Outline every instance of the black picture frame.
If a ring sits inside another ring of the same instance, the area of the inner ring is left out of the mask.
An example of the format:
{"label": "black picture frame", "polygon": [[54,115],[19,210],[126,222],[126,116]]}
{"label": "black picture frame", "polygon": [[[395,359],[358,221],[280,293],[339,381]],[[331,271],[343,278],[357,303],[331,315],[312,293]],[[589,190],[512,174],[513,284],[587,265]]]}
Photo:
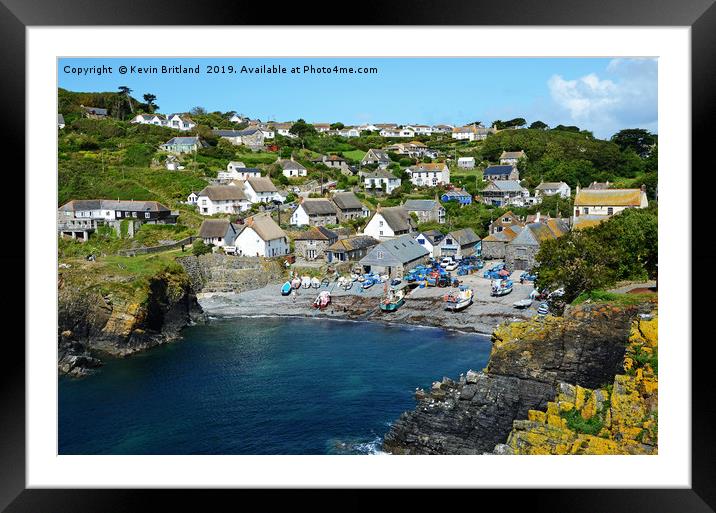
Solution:
{"label": "black picture frame", "polygon": [[[205,5],[185,0],[134,2],[65,0],[0,0],[0,88],[5,121],[2,125],[4,148],[25,148],[25,97],[25,28],[30,26],[97,25],[323,25],[334,26],[357,20],[362,25],[395,25],[632,26],[691,26],[692,48],[692,167],[705,173],[713,167],[708,160],[710,118],[716,110],[716,9],[713,0],[558,0],[542,1],[495,0],[409,2],[397,0],[381,5],[371,0],[359,4],[360,17],[339,16],[340,6],[298,3],[271,10],[268,6],[217,0]],[[682,321],[691,324],[694,342],[692,346],[692,487],[688,489],[640,489],[578,490],[480,490],[478,504],[487,508],[494,498],[497,504],[508,504],[510,509],[603,512],[703,512],[716,510],[716,453],[711,420],[715,411],[714,384],[710,378],[711,360],[707,354],[710,337],[698,338],[691,320],[708,318],[706,302],[698,302],[692,293],[692,318]],[[196,510],[208,510],[208,497],[233,499],[239,490],[93,490],[25,489],[25,353],[17,338],[6,335],[3,339],[4,368],[0,375],[0,509],[9,512],[106,512],[150,509],[167,510],[171,503],[187,506],[197,499],[206,506]],[[8,319],[19,319],[24,312],[24,283],[19,283],[12,294],[0,294],[0,306]],[[709,200],[692,205],[692,240],[707,232]],[[0,256],[4,269],[26,269],[22,246],[18,243]],[[691,256],[694,269],[706,268],[715,261],[706,251],[699,253],[684,247],[684,257]],[[24,177],[16,171],[24,168],[24,152],[17,150],[20,162],[15,169],[13,191],[24,190]],[[676,184],[689,170],[686,158],[683,169],[666,171]],[[689,216],[688,208],[668,215]],[[412,497],[421,500],[422,494],[413,492]],[[688,350],[688,340],[684,340],[684,350]],[[696,230],[700,223],[706,230]]]}

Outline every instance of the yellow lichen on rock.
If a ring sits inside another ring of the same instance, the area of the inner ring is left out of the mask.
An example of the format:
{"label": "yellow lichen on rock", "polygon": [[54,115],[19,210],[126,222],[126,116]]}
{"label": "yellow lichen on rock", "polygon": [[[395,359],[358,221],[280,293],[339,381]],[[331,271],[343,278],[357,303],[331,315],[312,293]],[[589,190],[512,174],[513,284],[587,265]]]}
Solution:
{"label": "yellow lichen on rock", "polygon": [[615,376],[612,384],[604,389],[590,389],[565,383],[558,383],[555,401],[548,402],[546,411],[528,410],[528,421],[515,420],[507,444],[514,454],[657,454],[658,430],[657,403],[658,397],[658,377],[655,369],[658,352],[658,319],[655,313],[653,318],[633,321],[624,359],[625,374]]}

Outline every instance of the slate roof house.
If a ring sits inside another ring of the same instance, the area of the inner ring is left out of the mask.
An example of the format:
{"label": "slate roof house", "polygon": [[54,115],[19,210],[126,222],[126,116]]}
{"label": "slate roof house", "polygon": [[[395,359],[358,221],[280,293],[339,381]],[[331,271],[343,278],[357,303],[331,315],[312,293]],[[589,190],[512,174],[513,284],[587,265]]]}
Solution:
{"label": "slate roof house", "polygon": [[419,233],[416,240],[419,244],[427,249],[433,257],[438,257],[438,246],[439,242],[443,239],[445,235],[438,230],[430,230]]}
{"label": "slate roof house", "polygon": [[535,264],[535,256],[539,250],[540,245],[543,241],[555,239],[565,234],[569,231],[569,225],[564,219],[549,219],[544,222],[527,224],[513,240],[508,243],[505,248],[505,262],[508,268],[512,270],[532,270]]}
{"label": "slate roof house", "polygon": [[374,172],[363,172],[363,178],[364,188],[369,192],[382,192],[389,194],[401,185],[401,179],[392,174],[391,172],[385,169],[379,169]]}
{"label": "slate roof house", "polygon": [[211,244],[217,247],[232,246],[242,227],[233,224],[227,219],[207,219],[203,221],[199,231],[198,237],[202,239],[205,244]]}
{"label": "slate roof house", "polygon": [[235,145],[243,145],[254,148],[263,147],[265,137],[263,131],[256,127],[240,130],[213,130],[212,134],[228,141]]}
{"label": "slate roof house", "polygon": [[419,264],[426,262],[430,256],[430,253],[414,239],[412,235],[408,234],[390,240],[384,241],[372,248],[365,257],[359,261],[365,272],[373,272],[381,274],[387,274],[392,278],[398,277],[402,278],[407,270]]}
{"label": "slate roof house", "polygon": [[416,165],[408,167],[405,171],[410,177],[410,181],[417,186],[435,187],[439,185],[445,185],[450,183],[450,172],[448,166],[444,163],[421,163]]}
{"label": "slate roof house", "polygon": [[338,220],[341,222],[347,220],[367,217],[370,213],[370,211],[367,207],[363,205],[355,194],[351,192],[338,192],[333,195],[332,199],[337,209]]}
{"label": "slate roof house", "polygon": [[330,246],[338,241],[338,235],[334,232],[322,226],[314,226],[305,231],[297,233],[293,238],[295,247],[295,255],[305,260],[312,261],[324,258],[326,249]]}
{"label": "slate roof house", "polygon": [[209,146],[204,140],[197,136],[191,136],[189,137],[175,137],[160,146],[161,149],[166,152],[179,154],[184,153],[190,153]]}
{"label": "slate roof house", "polygon": [[364,230],[364,234],[371,236],[379,240],[383,240],[411,233],[415,229],[413,220],[407,211],[402,206],[394,207],[379,208],[367,224]]}
{"label": "slate roof house", "polygon": [[278,161],[278,163],[281,167],[283,171],[283,175],[289,178],[293,178],[298,177],[307,176],[307,170],[304,166],[297,162],[292,159],[283,159]]}
{"label": "slate roof house", "polygon": [[379,244],[379,241],[372,237],[363,235],[343,239],[339,239],[325,250],[325,258],[328,263],[337,262],[355,261],[362,258],[375,246]]}
{"label": "slate roof house", "polygon": [[475,166],[475,158],[473,157],[459,157],[457,161],[457,165],[459,168],[468,169],[473,169]]}
{"label": "slate roof house", "polygon": [[571,194],[571,189],[569,185],[564,182],[541,182],[535,189],[535,196],[539,197],[544,196],[549,196],[558,195],[563,198],[568,198]]}
{"label": "slate roof house", "polygon": [[483,179],[492,181],[501,180],[508,180],[519,181],[519,171],[514,165],[490,165],[483,172]]}
{"label": "slate roof house", "polygon": [[508,205],[523,206],[525,203],[525,199],[529,197],[529,191],[521,186],[518,181],[506,180],[496,180],[487,185],[481,193],[483,203],[502,207]]}
{"label": "slate roof house", "polygon": [[83,105],[79,106],[84,109],[85,113],[85,117],[92,119],[104,119],[108,117],[108,110],[106,109],[94,107],[87,107]]}
{"label": "slate roof house", "polygon": [[290,224],[296,226],[302,226],[306,225],[315,226],[323,226],[329,224],[338,224],[338,209],[334,203],[327,199],[323,198],[308,198],[303,200],[293,213],[290,220]]}
{"label": "slate roof house", "polygon": [[121,221],[126,220],[133,221],[127,226],[129,238],[134,236],[135,225],[140,226],[145,223],[154,224],[176,224],[177,215],[161,203],[153,201],[116,200],[95,199],[91,200],[71,200],[57,209],[57,226],[59,235],[70,237],[74,239],[80,237],[86,241],[91,233],[96,230],[99,225],[111,225],[117,233],[121,233]]}
{"label": "slate roof house", "polygon": [[409,214],[414,213],[417,215],[419,223],[431,222],[432,221],[442,224],[445,222],[445,208],[436,200],[428,200],[412,199],[406,201],[402,206]]}
{"label": "slate roof house", "polygon": [[444,257],[451,256],[458,259],[478,253],[480,238],[471,227],[459,230],[453,231],[448,234],[438,242],[436,257]]}
{"label": "slate roof house", "polygon": [[378,164],[378,168],[386,168],[391,162],[391,161],[386,151],[379,149],[369,149],[361,161],[361,165],[365,165]]}

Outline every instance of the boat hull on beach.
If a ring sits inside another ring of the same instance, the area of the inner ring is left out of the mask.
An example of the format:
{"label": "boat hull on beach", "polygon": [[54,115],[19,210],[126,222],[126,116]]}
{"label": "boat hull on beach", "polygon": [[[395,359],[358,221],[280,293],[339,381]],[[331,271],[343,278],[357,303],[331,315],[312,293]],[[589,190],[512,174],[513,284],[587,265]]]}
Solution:
{"label": "boat hull on beach", "polygon": [[397,310],[405,303],[405,299],[401,297],[398,301],[392,302],[387,303],[383,302],[380,305],[380,309],[383,311],[388,312],[392,312]]}

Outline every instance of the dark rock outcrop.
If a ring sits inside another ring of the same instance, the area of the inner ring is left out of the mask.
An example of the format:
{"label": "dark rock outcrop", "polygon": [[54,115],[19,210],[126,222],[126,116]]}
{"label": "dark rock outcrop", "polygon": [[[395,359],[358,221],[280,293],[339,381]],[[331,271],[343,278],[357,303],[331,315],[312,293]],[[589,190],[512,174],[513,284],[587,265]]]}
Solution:
{"label": "dark rock outcrop", "polygon": [[639,313],[637,309],[586,305],[568,310],[563,317],[500,325],[493,334],[493,346],[488,367],[482,372],[470,371],[455,382],[447,378],[435,383],[430,391],[419,390],[416,394],[418,404],[415,410],[403,413],[385,437],[383,447],[386,452],[398,454],[474,454],[491,453],[497,445],[505,442],[515,420],[525,418],[529,410],[544,410],[548,402],[554,400],[558,382],[567,382],[586,387],[595,388],[610,382],[622,368],[631,320]]}
{"label": "dark rock outcrop", "polygon": [[203,312],[185,275],[164,272],[153,277],[145,285],[138,286],[132,297],[120,292],[108,292],[96,284],[85,282],[80,284],[66,275],[60,277],[58,292],[58,369],[60,373],[78,377],[93,373],[102,363],[98,356],[104,353],[114,356],[126,356],[139,351],[175,340],[184,326],[203,320]]}

